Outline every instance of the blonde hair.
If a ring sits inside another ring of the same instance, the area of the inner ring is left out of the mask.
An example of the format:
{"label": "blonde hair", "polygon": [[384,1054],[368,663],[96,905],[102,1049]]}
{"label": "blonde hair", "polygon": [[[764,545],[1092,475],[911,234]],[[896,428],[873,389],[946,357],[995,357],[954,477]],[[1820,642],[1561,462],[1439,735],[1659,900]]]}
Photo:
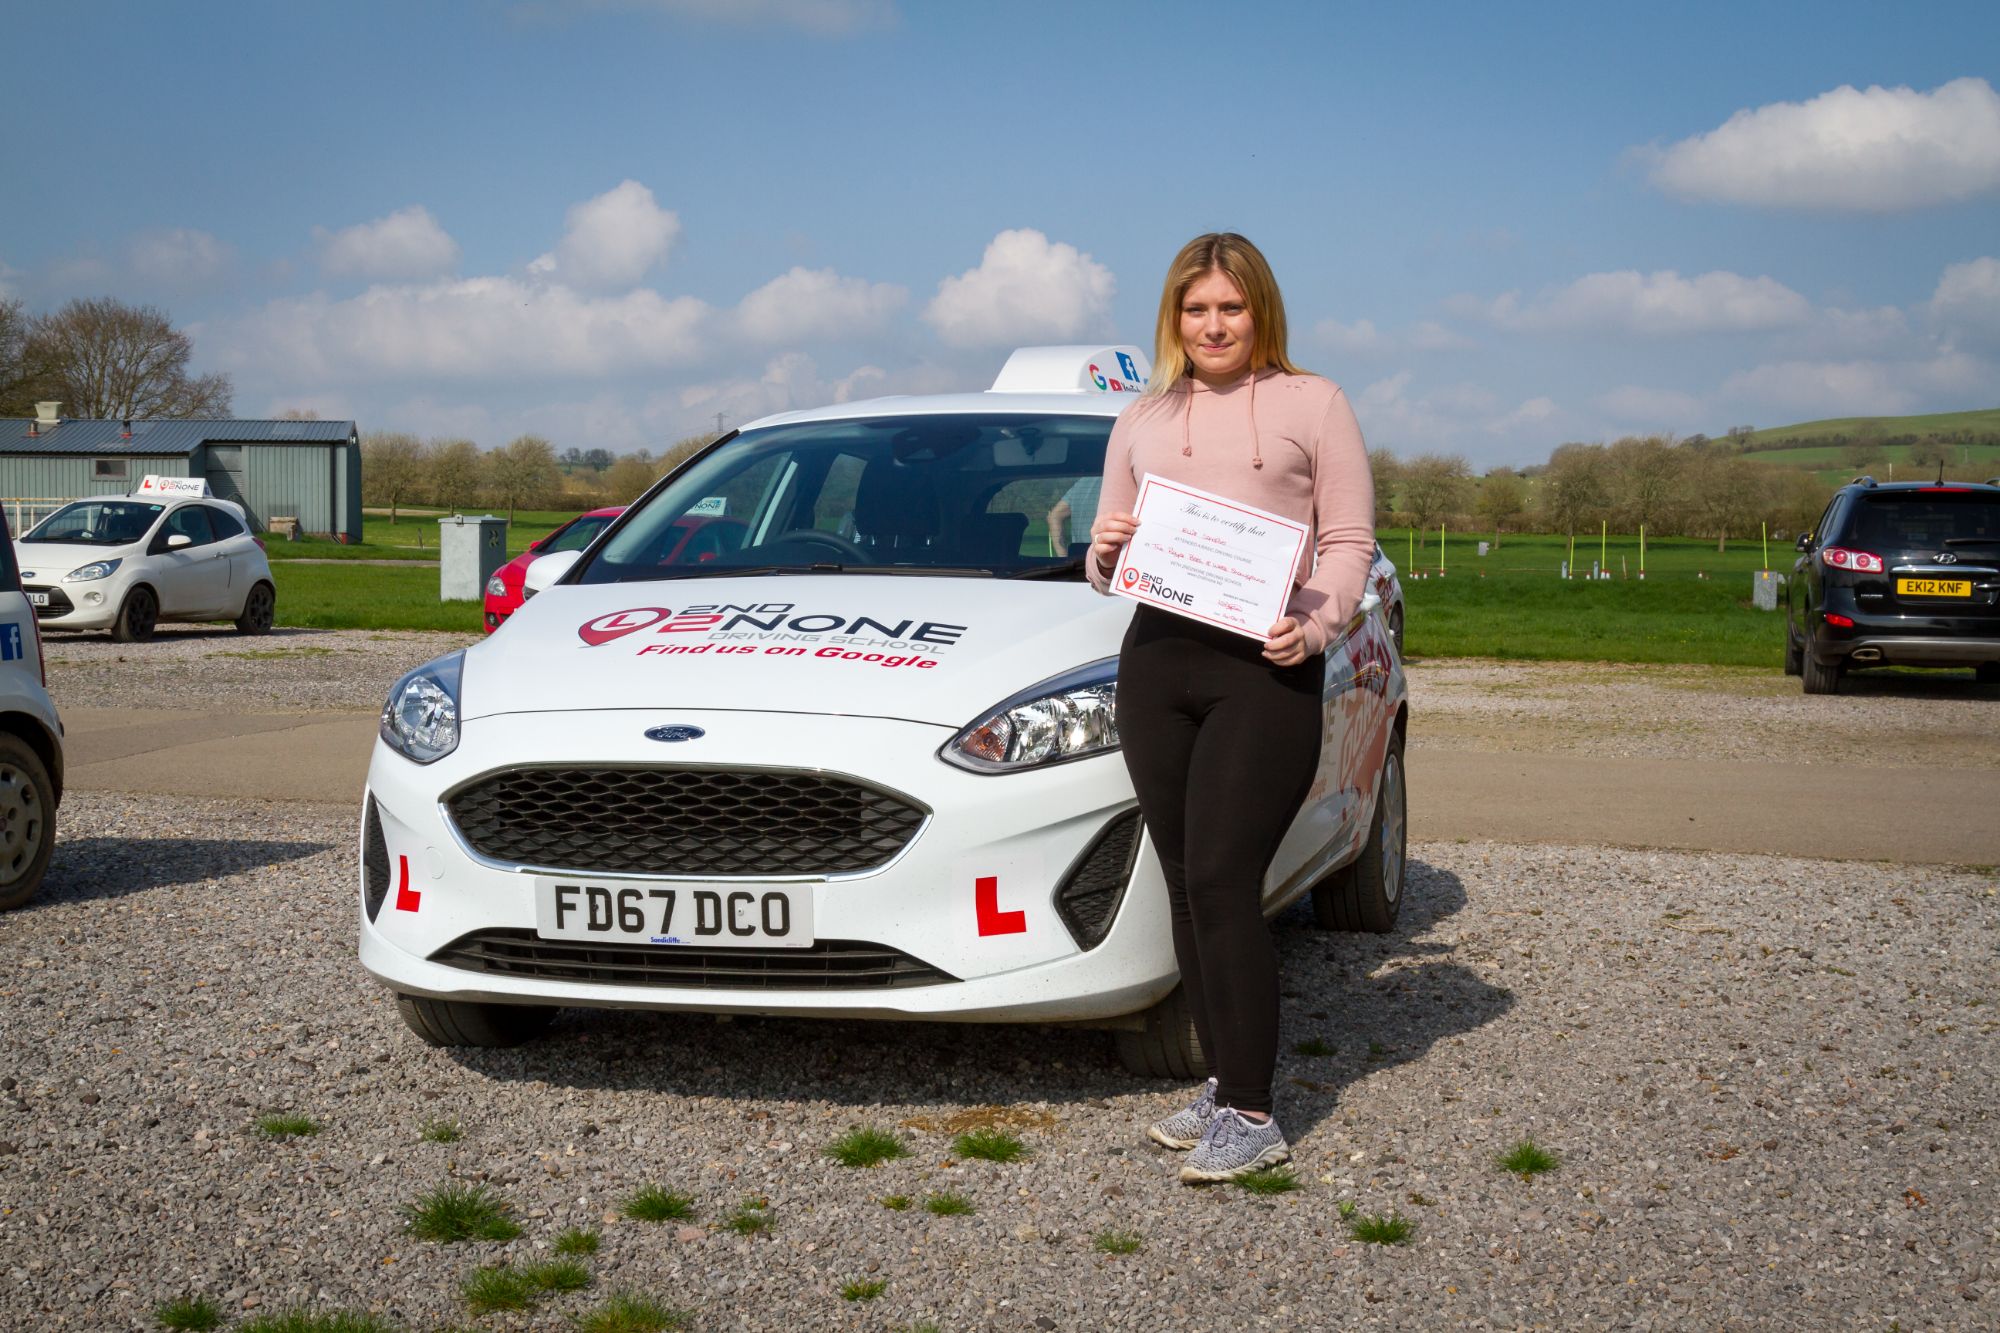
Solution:
{"label": "blonde hair", "polygon": [[1306,374],[1290,360],[1287,349],[1287,327],[1281,293],[1267,260],[1249,240],[1237,233],[1207,233],[1187,242],[1171,263],[1164,286],[1156,326],[1155,349],[1148,395],[1171,391],[1192,371],[1180,334],[1181,305],[1189,288],[1206,273],[1220,271],[1231,279],[1242,294],[1254,324],[1250,368],[1253,372],[1273,366],[1290,374]]}

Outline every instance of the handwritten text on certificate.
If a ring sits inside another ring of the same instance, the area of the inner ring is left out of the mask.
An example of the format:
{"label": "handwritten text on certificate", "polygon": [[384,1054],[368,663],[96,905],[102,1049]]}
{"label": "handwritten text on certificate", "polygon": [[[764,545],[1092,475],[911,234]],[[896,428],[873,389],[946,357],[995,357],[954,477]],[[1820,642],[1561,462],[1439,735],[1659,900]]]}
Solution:
{"label": "handwritten text on certificate", "polygon": [[1264,641],[1271,626],[1285,615],[1298,562],[1310,535],[1304,524],[1215,494],[1149,475],[1142,479],[1134,512],[1140,523],[1134,536],[1123,548],[1112,581],[1112,590],[1134,600]]}

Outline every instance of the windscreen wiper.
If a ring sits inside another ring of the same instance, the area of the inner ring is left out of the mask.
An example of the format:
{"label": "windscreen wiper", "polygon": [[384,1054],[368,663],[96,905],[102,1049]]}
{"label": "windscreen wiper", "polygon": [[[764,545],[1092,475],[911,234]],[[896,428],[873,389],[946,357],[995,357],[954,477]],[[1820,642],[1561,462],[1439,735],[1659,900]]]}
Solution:
{"label": "windscreen wiper", "polygon": [[1013,579],[1040,579],[1057,578],[1081,573],[1085,570],[1086,558],[1081,558],[1054,565],[1037,567],[1011,573],[1007,577]]}
{"label": "windscreen wiper", "polygon": [[659,572],[622,578],[620,582],[633,581],[676,580],[734,576],[743,577],[774,575],[787,575],[843,572],[844,567],[836,563],[815,563],[810,565],[788,564],[777,564],[757,566],[706,566],[691,568],[683,572],[666,572],[674,567],[667,567]]}

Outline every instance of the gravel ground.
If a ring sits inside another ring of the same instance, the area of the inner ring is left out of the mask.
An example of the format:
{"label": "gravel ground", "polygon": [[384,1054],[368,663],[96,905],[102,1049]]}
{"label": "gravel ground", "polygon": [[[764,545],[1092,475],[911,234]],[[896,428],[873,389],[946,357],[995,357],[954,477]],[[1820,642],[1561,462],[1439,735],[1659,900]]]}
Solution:
{"label": "gravel ground", "polygon": [[[1186,1093],[1119,1073],[1101,1032],[568,1013],[543,1043],[514,1052],[441,1052],[419,1045],[354,961],[352,820],[344,809],[76,795],[63,808],[63,839],[42,896],[0,930],[9,1018],[0,1032],[0,1260],[12,1328],[145,1329],[156,1301],[205,1292],[236,1316],[297,1305],[372,1310],[411,1330],[472,1326],[456,1287],[477,1264],[544,1256],[563,1227],[601,1228],[592,1292],[553,1297],[532,1315],[487,1315],[481,1329],[559,1328],[604,1291],[632,1287],[693,1311],[695,1329],[1126,1329],[1249,1327],[1993,1328],[2000,1320],[1994,983],[2000,888],[1989,874],[1844,863],[1475,844],[1419,845],[1402,928],[1388,937],[1321,935],[1296,911],[1277,923],[1287,991],[1279,1113],[1295,1144],[1302,1188],[1276,1197],[1182,1187],[1140,1129]],[[397,1209],[451,1178],[486,1182],[510,1201],[525,1230],[515,1242],[441,1246],[405,1236]],[[821,1149],[855,1123],[898,1130],[913,1155],[871,1170],[839,1168]],[[1011,1123],[1034,1155],[1011,1165],[952,1160],[951,1125]],[[620,1201],[650,1182],[696,1197],[692,1223],[616,1221]],[[1386,1248],[1349,1239],[1339,1206],[1414,1219],[1411,1243]],[[1562,1155],[1561,1169],[1529,1183],[1496,1169],[1494,1154],[1526,1135]],[[973,1200],[971,1217],[885,1209],[879,1198],[950,1190]],[[273,1110],[308,1115],[324,1127],[316,1137],[273,1142],[247,1127]],[[716,1226],[746,1196],[768,1200],[775,1227],[744,1239]],[[1105,1228],[1140,1232],[1143,1248],[1119,1258],[1093,1248]],[[439,1117],[463,1126],[459,1143],[421,1143],[418,1125]],[[888,1284],[875,1302],[846,1303],[837,1288],[863,1276]],[[1293,1052],[1317,1037],[1332,1054]]]}

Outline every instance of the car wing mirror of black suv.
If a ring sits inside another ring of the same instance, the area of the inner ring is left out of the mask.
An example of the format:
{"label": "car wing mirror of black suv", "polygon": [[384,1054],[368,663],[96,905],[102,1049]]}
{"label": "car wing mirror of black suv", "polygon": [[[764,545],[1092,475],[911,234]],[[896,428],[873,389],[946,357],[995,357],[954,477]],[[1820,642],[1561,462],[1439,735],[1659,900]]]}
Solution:
{"label": "car wing mirror of black suv", "polygon": [[1813,547],[1812,533],[1802,533],[1795,543],[1796,549],[1802,552],[1810,552]]}

